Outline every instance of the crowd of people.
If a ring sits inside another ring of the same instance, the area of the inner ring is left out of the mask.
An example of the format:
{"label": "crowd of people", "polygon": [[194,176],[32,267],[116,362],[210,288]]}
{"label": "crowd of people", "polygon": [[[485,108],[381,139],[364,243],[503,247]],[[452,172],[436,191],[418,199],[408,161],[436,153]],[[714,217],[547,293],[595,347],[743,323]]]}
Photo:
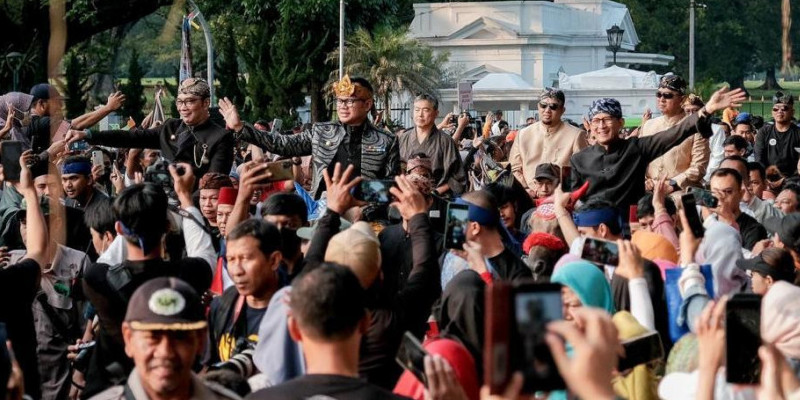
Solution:
{"label": "crowd of people", "polygon": [[[743,89],[719,89],[706,100],[688,92],[683,78],[668,73],[654,95],[661,115],[625,131],[622,105],[612,97],[594,100],[581,125],[563,118],[567,99],[559,89],[545,89],[538,101],[538,116],[516,131],[494,110],[482,120],[467,112],[441,115],[435,93],[418,94],[413,103],[414,127],[392,131],[375,119],[373,86],[363,78],[345,76],[331,87],[337,119],[283,131],[262,120],[247,123],[226,97],[213,106],[207,81],[191,77],[178,84],[177,117],[160,121],[152,114],[121,129],[101,131],[93,127],[125,102],[124,95],[112,92],[106,105],[82,116],[63,115],[60,91],[46,83],[0,96],[0,161],[3,167],[0,211],[0,331],[0,398],[67,399],[373,399],[500,400],[521,398],[642,399],[800,399],[799,283],[800,255],[800,129],[794,120],[794,96],[778,92],[769,122],[738,110],[745,97]],[[732,312],[752,300],[750,339],[726,338]],[[758,357],[746,363],[729,351],[756,348]],[[737,374],[756,377],[743,386],[729,377]],[[649,349],[628,345],[646,339]]]}

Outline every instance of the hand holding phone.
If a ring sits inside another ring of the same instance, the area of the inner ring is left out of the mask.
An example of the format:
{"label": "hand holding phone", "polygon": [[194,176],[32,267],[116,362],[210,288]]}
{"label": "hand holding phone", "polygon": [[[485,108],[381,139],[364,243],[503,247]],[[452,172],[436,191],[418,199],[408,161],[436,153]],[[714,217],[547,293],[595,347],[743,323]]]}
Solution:
{"label": "hand holding phone", "polygon": [[428,382],[425,370],[424,360],[429,354],[411,332],[405,332],[403,337],[395,359],[398,364],[411,373],[422,383],[424,387],[428,388]]}
{"label": "hand holding phone", "polygon": [[650,333],[621,342],[624,349],[625,356],[619,359],[617,370],[624,371],[639,365],[663,359],[664,357],[664,351],[659,332],[650,332]]}
{"label": "hand holding phone", "polygon": [[704,227],[697,210],[694,193],[689,193],[681,196],[681,200],[683,207],[683,211],[690,230],[696,239],[704,237]]}
{"label": "hand holding phone", "polygon": [[445,240],[444,247],[448,249],[462,250],[465,242],[468,226],[468,222],[469,206],[465,204],[449,203],[447,208],[447,212],[445,222]]}
{"label": "hand holding phone", "polygon": [[355,199],[370,203],[385,204],[389,204],[392,200],[390,189],[394,184],[394,180],[385,180],[376,179],[372,180],[363,180],[358,185],[353,188],[351,193]]}
{"label": "hand holding phone", "polygon": [[21,168],[20,161],[23,151],[23,146],[21,141],[4,141],[0,146],[0,161],[3,167],[3,173],[5,181],[19,182],[21,174]]}
{"label": "hand holding phone", "polygon": [[739,293],[730,298],[725,306],[725,331],[726,353],[726,380],[731,383],[752,384],[758,384],[760,377],[761,362],[757,351],[761,345],[760,326],[761,304],[761,296],[749,293]]}
{"label": "hand holding phone", "polygon": [[619,249],[617,243],[609,241],[586,237],[581,255],[582,259],[592,262],[600,267],[604,267],[605,265],[616,266],[619,264]]}

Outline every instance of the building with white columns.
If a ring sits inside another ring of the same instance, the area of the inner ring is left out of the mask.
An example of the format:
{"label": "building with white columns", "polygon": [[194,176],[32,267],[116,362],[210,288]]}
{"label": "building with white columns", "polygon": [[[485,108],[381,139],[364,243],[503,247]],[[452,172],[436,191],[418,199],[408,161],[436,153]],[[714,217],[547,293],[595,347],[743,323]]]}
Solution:
{"label": "building with white columns", "polygon": [[[411,35],[434,48],[435,52],[449,52],[449,68],[459,76],[459,81],[473,83],[472,104],[470,108],[482,114],[489,110],[499,109],[506,111],[506,118],[514,127],[535,112],[539,94],[546,87],[559,86],[559,74],[571,76],[597,71],[601,76],[595,76],[594,82],[603,82],[601,71],[612,63],[613,53],[607,49],[608,41],[606,30],[617,24],[624,31],[620,50],[617,54],[617,66],[667,65],[673,60],[671,56],[633,52],[639,40],[629,12],[625,5],[608,0],[555,0],[551,1],[516,1],[453,3],[427,3],[414,5],[415,17],[410,27]],[[634,93],[625,91],[634,86],[594,87],[564,88],[568,99],[567,117],[580,120],[586,100],[572,103],[575,109],[570,109],[569,97],[581,94],[613,97]],[[639,85],[635,95],[642,98],[630,98],[625,103],[637,106],[623,110],[626,115],[639,115],[648,102],[653,103],[654,89]],[[457,88],[445,88],[440,94],[444,110],[459,110]],[[626,74],[623,69],[605,71],[614,76]]]}

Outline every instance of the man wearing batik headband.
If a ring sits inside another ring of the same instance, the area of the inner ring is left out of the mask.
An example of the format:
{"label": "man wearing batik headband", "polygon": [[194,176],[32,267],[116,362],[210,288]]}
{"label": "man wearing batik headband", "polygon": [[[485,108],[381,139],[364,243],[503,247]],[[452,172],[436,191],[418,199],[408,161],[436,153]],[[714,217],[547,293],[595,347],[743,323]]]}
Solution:
{"label": "man wearing batik headband", "polygon": [[767,167],[773,165],[777,166],[784,176],[790,177],[798,174],[797,166],[800,154],[793,149],[800,147],[800,128],[791,122],[795,112],[793,107],[794,99],[790,93],[777,92],[773,97],[772,114],[775,124],[766,124],[757,132],[754,149],[756,161]]}
{"label": "man wearing batik headband", "polygon": [[[699,134],[695,134],[652,161],[647,168],[646,180],[646,189],[651,190],[660,177],[666,176],[668,180],[667,194],[679,191],[691,186],[700,187],[706,172],[710,158],[709,140]],[[647,121],[642,128],[640,137],[648,137],[668,129],[678,124],[686,115],[682,106],[686,96],[687,82],[679,76],[670,74],[663,77],[660,82],[656,95],[657,108],[662,112],[661,116]]]}
{"label": "man wearing batik headband", "polygon": [[646,166],[653,160],[698,132],[705,137],[712,135],[710,117],[716,112],[730,106],[739,107],[746,97],[742,89],[730,90],[723,88],[714,93],[705,106],[699,112],[687,117],[671,128],[655,135],[645,137],[625,139],[620,138],[619,133],[624,123],[621,105],[617,100],[609,98],[595,99],[589,112],[590,125],[597,143],[573,155],[571,159],[572,171],[572,188],[577,189],[586,181],[590,182],[589,188],[584,198],[601,197],[609,201],[627,215],[629,206],[636,203],[644,195]]}
{"label": "man wearing batik headband", "polygon": [[562,91],[554,89],[548,89],[541,95],[538,106],[540,120],[519,131],[509,153],[509,159],[513,173],[518,182],[524,187],[532,199],[536,199],[536,169],[539,164],[551,163],[560,167],[569,165],[570,156],[588,146],[585,132],[561,120],[562,115],[565,111],[565,97]]}
{"label": "man wearing batik headband", "polygon": [[180,118],[170,118],[160,125],[151,129],[145,129],[138,127],[126,131],[122,130],[97,131],[89,130],[70,130],[66,137],[68,144],[84,139],[91,144],[122,148],[136,148],[159,149],[165,159],[174,162],[185,162],[192,166],[195,176],[203,176],[208,172],[229,173],[232,165],[234,141],[232,135],[228,135],[225,128],[210,119],[210,87],[203,79],[189,78],[180,83],[176,103]]}
{"label": "man wearing batik headband", "polygon": [[83,209],[98,199],[107,199],[108,197],[96,188],[91,174],[92,165],[88,158],[80,156],[73,156],[66,159],[62,167],[62,171],[61,180],[66,197],[65,202],[66,206]]}
{"label": "man wearing batik headband", "polygon": [[373,106],[373,88],[364,78],[350,78],[346,75],[332,86],[336,99],[338,122],[321,122],[313,124],[294,135],[274,134],[258,130],[250,124],[241,121],[234,105],[226,98],[220,100],[219,105],[228,128],[233,130],[238,138],[258,146],[266,151],[286,157],[313,155],[314,171],[311,194],[317,200],[325,190],[325,183],[321,176],[326,169],[333,176],[333,168],[338,161],[344,167],[354,164],[355,174],[367,179],[385,179],[390,178],[399,172],[399,148],[396,136],[375,127],[367,118]]}

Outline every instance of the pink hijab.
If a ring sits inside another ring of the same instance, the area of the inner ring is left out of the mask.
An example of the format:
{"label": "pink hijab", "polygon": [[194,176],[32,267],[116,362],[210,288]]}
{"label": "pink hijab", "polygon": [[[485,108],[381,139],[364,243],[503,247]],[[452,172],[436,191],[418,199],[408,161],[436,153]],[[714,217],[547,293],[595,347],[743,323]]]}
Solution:
{"label": "pink hijab", "polygon": [[786,356],[795,359],[800,359],[800,288],[788,282],[778,281],[772,285],[762,300],[761,313],[761,324],[760,328],[762,338],[765,342],[772,343]]}

